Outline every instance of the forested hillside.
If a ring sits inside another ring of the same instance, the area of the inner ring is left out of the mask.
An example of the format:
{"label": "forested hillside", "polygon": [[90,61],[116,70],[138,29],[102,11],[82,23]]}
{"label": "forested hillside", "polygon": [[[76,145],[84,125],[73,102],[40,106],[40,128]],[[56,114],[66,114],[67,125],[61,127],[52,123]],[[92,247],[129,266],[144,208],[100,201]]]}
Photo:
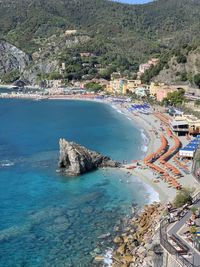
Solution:
{"label": "forested hillside", "polygon": [[4,39],[17,47],[30,54],[39,50],[41,47],[45,49],[46,44],[52,41],[52,36],[56,36],[53,43],[61,42],[63,32],[68,29],[76,29],[81,36],[87,36],[87,42],[80,42],[75,44],[73,48],[73,53],[63,44],[60,48],[61,55],[59,55],[62,59],[77,52],[90,52],[102,58],[96,62],[104,65],[112,63],[115,71],[120,65],[123,71],[127,70],[132,71],[137,70],[138,64],[153,56],[158,56],[162,53],[178,47],[180,44],[199,43],[200,39],[200,0],[159,0],[143,5],[132,5],[122,4],[106,0],[16,0],[1,0],[0,5],[0,38]]}

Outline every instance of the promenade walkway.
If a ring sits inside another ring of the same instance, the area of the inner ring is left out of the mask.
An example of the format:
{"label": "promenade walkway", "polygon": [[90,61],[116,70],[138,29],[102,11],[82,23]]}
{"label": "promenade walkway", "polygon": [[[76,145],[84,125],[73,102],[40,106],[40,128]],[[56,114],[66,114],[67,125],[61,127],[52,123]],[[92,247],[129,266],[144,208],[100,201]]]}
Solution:
{"label": "promenade walkway", "polygon": [[[189,256],[185,257],[195,266],[200,266],[200,252],[199,252],[195,249],[192,247],[191,243],[185,241],[181,235],[179,233],[180,230],[188,220],[191,216],[192,214],[190,210],[189,210],[185,216],[180,220],[179,220],[173,224],[173,226],[169,229],[168,233],[169,235],[173,235],[181,239],[181,242],[186,245],[189,249],[189,254],[192,256],[188,257]],[[196,208],[200,207],[200,200],[197,200],[199,201],[195,204],[192,206],[198,207]]]}
{"label": "promenade walkway", "polygon": [[[161,243],[166,250],[176,258],[177,262],[179,262],[181,267],[182,266],[195,267],[200,267],[200,252],[195,249],[192,244],[192,243],[187,241],[180,232],[183,230],[186,223],[191,216],[192,214],[190,210],[188,210],[184,217],[180,219],[172,224],[164,223],[164,227],[161,226],[160,232],[161,234],[160,239],[161,237]],[[173,245],[170,241],[170,237],[176,238],[180,240],[181,244],[188,248],[188,252],[187,253],[179,254],[180,253],[178,250],[176,251],[174,246]],[[200,207],[200,198],[198,198],[198,200],[192,205],[198,208]]]}

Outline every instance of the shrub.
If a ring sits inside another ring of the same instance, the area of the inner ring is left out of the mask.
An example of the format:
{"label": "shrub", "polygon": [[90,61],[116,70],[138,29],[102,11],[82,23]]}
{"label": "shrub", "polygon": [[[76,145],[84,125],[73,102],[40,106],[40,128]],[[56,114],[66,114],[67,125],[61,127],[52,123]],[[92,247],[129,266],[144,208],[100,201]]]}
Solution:
{"label": "shrub", "polygon": [[194,206],[190,208],[190,210],[194,215],[198,209],[198,208]]}
{"label": "shrub", "polygon": [[97,92],[100,91],[104,90],[103,89],[103,87],[99,84],[94,82],[90,82],[86,84],[85,87],[86,89]]}
{"label": "shrub", "polygon": [[196,99],[194,103],[195,105],[196,106],[200,106],[200,100],[198,99],[197,100]]}
{"label": "shrub", "polygon": [[188,73],[185,72],[181,73],[181,81],[185,81],[183,82],[187,81],[187,74]]}
{"label": "shrub", "polygon": [[185,55],[181,54],[177,56],[177,63],[186,63],[187,61],[187,57]]}
{"label": "shrub", "polygon": [[191,226],[189,231],[190,231],[191,234],[195,234],[197,230],[197,229],[195,226]]}
{"label": "shrub", "polygon": [[19,70],[10,70],[12,71],[8,71],[7,73],[3,75],[1,79],[3,83],[7,84],[12,83],[18,79],[20,78],[20,74]]}
{"label": "shrub", "polygon": [[177,194],[174,201],[174,206],[177,208],[181,207],[185,204],[188,203],[192,203],[192,197],[191,195],[193,190],[188,188],[184,188],[180,190]]}
{"label": "shrub", "polygon": [[195,76],[194,74],[194,82],[200,89],[200,74],[196,74]]}

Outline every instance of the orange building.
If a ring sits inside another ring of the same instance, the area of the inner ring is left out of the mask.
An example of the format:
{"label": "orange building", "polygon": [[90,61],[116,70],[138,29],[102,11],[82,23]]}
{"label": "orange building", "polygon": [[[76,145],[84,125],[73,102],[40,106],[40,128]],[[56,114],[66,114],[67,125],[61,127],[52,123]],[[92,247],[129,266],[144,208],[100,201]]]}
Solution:
{"label": "orange building", "polygon": [[156,92],[156,97],[157,101],[161,102],[163,99],[167,97],[168,93],[171,93],[177,90],[174,88],[169,87],[165,86],[158,88]]}

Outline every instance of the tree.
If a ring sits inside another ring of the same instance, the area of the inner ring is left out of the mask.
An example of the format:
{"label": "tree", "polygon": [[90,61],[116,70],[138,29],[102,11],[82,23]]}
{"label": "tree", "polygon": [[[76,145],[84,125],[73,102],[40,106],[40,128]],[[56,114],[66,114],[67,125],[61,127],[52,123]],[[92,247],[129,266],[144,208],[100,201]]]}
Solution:
{"label": "tree", "polygon": [[86,89],[97,92],[100,91],[104,90],[103,89],[103,87],[98,83],[94,82],[90,82],[86,84],[85,87]]}
{"label": "tree", "polygon": [[176,91],[169,93],[168,93],[167,97],[163,99],[162,103],[165,104],[170,104],[175,106],[178,105],[182,104],[185,100],[185,90],[181,88]]}
{"label": "tree", "polygon": [[194,82],[200,89],[200,73],[199,73],[195,75],[194,76]]}
{"label": "tree", "polygon": [[174,203],[175,207],[177,208],[181,207],[187,203],[191,204],[192,202],[192,197],[191,195],[193,190],[188,188],[182,188],[177,194],[175,198]]}
{"label": "tree", "polygon": [[48,74],[48,78],[51,80],[57,80],[62,78],[62,76],[59,72],[55,71],[53,72],[52,72]]}
{"label": "tree", "polygon": [[12,83],[18,79],[20,78],[20,72],[17,70],[12,70],[3,75],[1,79],[3,83],[7,84]]}
{"label": "tree", "polygon": [[116,70],[112,67],[107,67],[109,68],[104,69],[99,72],[99,74],[101,78],[109,80],[111,78],[111,74]]}
{"label": "tree", "polygon": [[187,81],[187,72],[183,72],[182,74],[181,72],[181,81]]}
{"label": "tree", "polygon": [[177,63],[186,63],[187,61],[187,57],[185,55],[181,54],[180,53],[177,57]]}
{"label": "tree", "polygon": [[194,104],[196,105],[194,106],[200,106],[200,100],[198,99],[199,100],[195,100]]}

